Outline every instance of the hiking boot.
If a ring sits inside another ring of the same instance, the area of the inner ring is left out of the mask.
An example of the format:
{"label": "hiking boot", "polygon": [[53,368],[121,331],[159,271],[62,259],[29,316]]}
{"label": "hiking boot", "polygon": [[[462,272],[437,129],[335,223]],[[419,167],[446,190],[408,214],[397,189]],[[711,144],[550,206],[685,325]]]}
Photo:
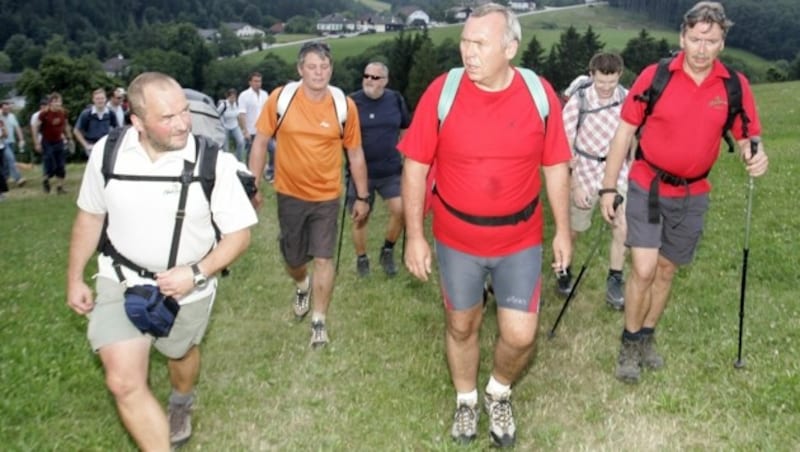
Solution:
{"label": "hiking boot", "polygon": [[310,346],[314,349],[318,349],[323,347],[327,345],[329,341],[326,329],[325,323],[322,321],[315,321],[311,323],[311,335]]}
{"label": "hiking boot", "polygon": [[16,186],[19,187],[23,187],[26,183],[27,181],[28,180],[23,177],[16,181]]}
{"label": "hiking boot", "polygon": [[397,275],[397,270],[394,259],[393,253],[393,249],[382,248],[380,255],[380,263],[383,269],[387,276],[391,277]]}
{"label": "hiking boot", "polygon": [[572,290],[573,285],[571,269],[569,267],[563,272],[557,273],[557,291],[562,295],[566,297],[569,295]]}
{"label": "hiking boot", "polygon": [[513,416],[511,400],[510,401],[511,393],[510,391],[499,396],[494,396],[488,393],[485,394],[484,402],[485,408],[489,416],[490,426],[489,431],[492,442],[495,447],[510,447],[514,445],[515,441],[515,424]]}
{"label": "hiking boot", "polygon": [[624,309],[624,281],[621,274],[610,274],[607,279],[606,303],[613,309],[619,311]]}
{"label": "hiking boot", "polygon": [[309,311],[310,307],[309,306],[311,287],[309,282],[309,289],[306,291],[302,291],[296,288],[295,299],[293,305],[294,313],[296,320],[300,321],[304,318]]}
{"label": "hiking boot", "polygon": [[357,257],[357,272],[360,277],[368,277],[370,273],[369,262],[369,258],[365,255]]}
{"label": "hiking boot", "polygon": [[477,435],[477,431],[479,415],[477,404],[471,405],[462,402],[458,404],[453,417],[453,423],[451,431],[451,436],[455,442],[462,444],[467,444],[473,441]]}
{"label": "hiking boot", "polygon": [[62,195],[66,194],[67,192],[67,190],[62,186],[57,186],[56,190],[57,194]]}
{"label": "hiking boot", "polygon": [[50,179],[44,179],[42,183],[44,193],[49,194],[51,191],[51,186],[49,180]]}
{"label": "hiking boot", "polygon": [[190,401],[184,404],[169,403],[168,408],[168,417],[170,436],[170,442],[173,447],[179,447],[187,442],[190,438],[192,433],[191,414],[193,401]]}
{"label": "hiking boot", "polygon": [[641,345],[641,341],[629,340],[623,338],[621,344],[615,376],[619,380],[625,383],[638,383],[640,375],[642,358]]}
{"label": "hiking boot", "polygon": [[664,359],[656,350],[656,342],[654,334],[647,334],[643,336],[641,346],[642,364],[648,368],[656,370],[662,368],[664,365]]}

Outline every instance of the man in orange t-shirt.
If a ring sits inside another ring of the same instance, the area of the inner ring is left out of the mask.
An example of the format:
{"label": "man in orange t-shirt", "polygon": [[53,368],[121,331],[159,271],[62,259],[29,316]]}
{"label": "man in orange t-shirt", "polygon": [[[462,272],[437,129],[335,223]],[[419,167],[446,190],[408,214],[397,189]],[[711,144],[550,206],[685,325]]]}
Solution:
{"label": "man in orange t-shirt", "polygon": [[[357,222],[365,221],[369,210],[366,166],[361,142],[360,125],[356,107],[352,99],[346,97],[347,117],[344,124],[340,124],[332,92],[339,89],[329,86],[333,65],[329,46],[322,42],[312,41],[303,45],[299,52],[297,66],[301,81],[279,124],[277,106],[282,87],[275,89],[270,95],[256,123],[257,132],[252,147],[249,166],[259,186],[266,161],[267,142],[274,137],[276,142],[274,187],[276,191],[280,232],[280,247],[289,273],[296,285],[294,312],[297,319],[303,319],[310,309],[309,300],[313,292],[313,302],[311,348],[324,347],[328,341],[325,318],[333,291],[334,277],[333,255],[335,246],[342,182],[343,148],[347,151],[351,174],[357,195],[352,218]],[[307,270],[307,263],[313,259],[313,284]],[[259,208],[263,200],[259,191],[252,201]]]}

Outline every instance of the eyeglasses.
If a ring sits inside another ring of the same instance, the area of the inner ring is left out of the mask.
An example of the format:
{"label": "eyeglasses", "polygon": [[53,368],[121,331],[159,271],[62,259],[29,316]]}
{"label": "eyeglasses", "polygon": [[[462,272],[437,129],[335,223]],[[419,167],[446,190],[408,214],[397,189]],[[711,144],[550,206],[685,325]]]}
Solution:
{"label": "eyeglasses", "polygon": [[384,76],[380,76],[368,74],[364,73],[366,74],[363,74],[363,79],[379,80],[385,78]]}

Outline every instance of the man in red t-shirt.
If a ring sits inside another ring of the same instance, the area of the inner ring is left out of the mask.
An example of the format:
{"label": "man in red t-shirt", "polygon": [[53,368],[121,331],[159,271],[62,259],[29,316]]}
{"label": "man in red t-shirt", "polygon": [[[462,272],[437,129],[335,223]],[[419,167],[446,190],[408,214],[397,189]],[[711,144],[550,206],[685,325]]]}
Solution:
{"label": "man in red t-shirt", "polygon": [[426,176],[432,163],[436,162],[436,194],[433,200],[433,228],[446,317],[446,351],[451,377],[457,393],[456,407],[451,434],[455,441],[468,442],[475,439],[478,419],[479,332],[483,313],[481,303],[483,286],[488,275],[492,279],[498,307],[497,317],[499,333],[494,353],[494,365],[486,389],[484,403],[490,419],[490,435],[496,446],[509,446],[515,442],[515,424],[511,408],[511,387],[527,365],[533,349],[538,321],[541,281],[543,212],[540,203],[540,171],[544,172],[548,197],[557,229],[553,240],[554,268],[565,269],[571,260],[568,163],[571,155],[563,126],[558,97],[548,82],[541,80],[551,110],[544,123],[521,74],[511,64],[521,40],[520,22],[508,8],[492,3],[475,8],[463,28],[460,47],[464,70],[450,112],[440,127],[436,108],[446,77],[436,78],[420,98],[411,125],[398,147],[405,157],[402,186],[407,232],[405,263],[411,273],[425,282],[431,271],[432,253],[424,235],[423,219],[426,191]]}
{"label": "man in red t-shirt", "polygon": [[43,168],[43,188],[46,194],[51,191],[50,179],[55,177],[57,193],[62,194],[67,193],[63,186],[66,173],[65,168],[67,151],[64,140],[72,141],[67,111],[62,106],[62,96],[58,93],[52,93],[48,98],[48,106],[39,113],[38,121],[34,126],[33,134],[35,151],[42,154]]}
{"label": "man in red t-shirt", "polygon": [[[616,378],[628,383],[639,382],[641,366],[656,369],[663,366],[663,359],[655,350],[655,328],[665,308],[673,277],[678,267],[691,262],[703,229],[703,218],[708,206],[709,183],[706,176],[719,155],[722,129],[728,114],[725,78],[739,77],[742,89],[742,105],[750,121],[745,131],[741,117],[737,117],[731,130],[738,144],[750,176],[760,176],[767,170],[768,160],[761,143],[756,154],[752,156],[749,138],[760,135],[761,129],[752,92],[746,77],[729,71],[716,59],[724,47],[725,36],[731,25],[720,2],[698,2],[685,14],[680,37],[681,52],[669,63],[670,79],[646,123],[640,138],[639,151],[630,171],[626,209],[627,235],[626,243],[631,249],[632,267],[625,295],[625,322],[616,372]],[[650,87],[656,72],[656,64],[643,69],[632,87],[621,112],[621,121],[612,141],[600,193],[604,218],[610,222],[614,216],[612,205],[618,175],[636,130],[645,120],[646,103],[635,100]],[[651,182],[656,190],[652,211],[648,204]]]}

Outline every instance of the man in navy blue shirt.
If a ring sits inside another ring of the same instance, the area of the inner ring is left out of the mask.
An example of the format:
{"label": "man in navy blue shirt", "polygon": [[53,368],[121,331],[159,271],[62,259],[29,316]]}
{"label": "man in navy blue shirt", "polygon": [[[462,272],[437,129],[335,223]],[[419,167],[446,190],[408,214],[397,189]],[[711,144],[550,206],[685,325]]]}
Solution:
{"label": "man in navy blue shirt", "polygon": [[98,88],[92,92],[92,105],[83,110],[80,114],[73,130],[75,138],[82,146],[87,156],[89,155],[94,144],[101,138],[108,134],[111,128],[118,127],[117,117],[106,105],[106,94],[104,88]]}
{"label": "man in navy blue shirt", "polygon": [[[402,159],[396,148],[396,144],[410,123],[410,115],[404,99],[400,93],[386,88],[390,69],[382,62],[369,62],[363,73],[362,89],[350,95],[358,107],[364,153],[367,165],[370,211],[371,213],[376,191],[386,202],[390,214],[385,234],[385,240],[380,252],[380,263],[387,276],[394,276],[397,272],[393,253],[394,245],[403,230],[403,212],[401,194]],[[367,224],[369,216],[363,222],[353,222],[352,236],[357,256],[357,270],[360,277],[369,276],[369,259],[366,252]],[[352,209],[356,196],[355,188],[350,180],[347,196],[348,209]]]}

